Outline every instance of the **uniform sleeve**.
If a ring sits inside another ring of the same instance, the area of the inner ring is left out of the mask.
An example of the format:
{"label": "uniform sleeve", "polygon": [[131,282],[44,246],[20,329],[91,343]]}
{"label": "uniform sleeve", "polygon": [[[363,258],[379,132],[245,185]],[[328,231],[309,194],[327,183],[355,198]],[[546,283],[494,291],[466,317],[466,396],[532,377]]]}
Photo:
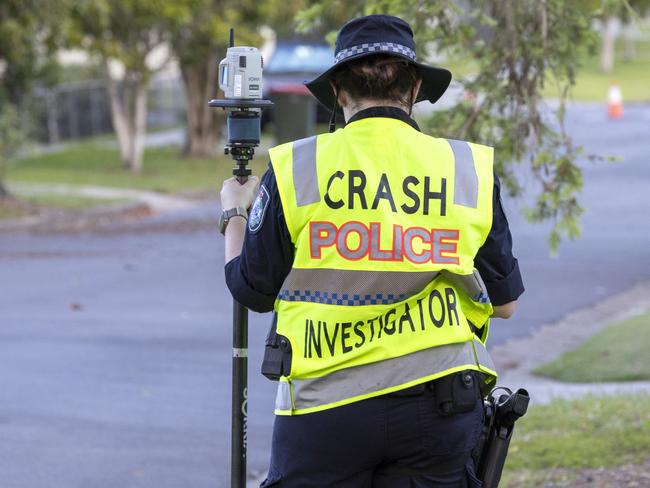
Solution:
{"label": "uniform sleeve", "polygon": [[512,254],[512,238],[507,220],[501,203],[500,192],[500,182],[495,173],[494,180],[493,203],[493,220],[492,227],[485,242],[476,255],[474,264],[484,281],[491,301],[493,305],[502,305],[517,299],[525,291],[517,260]]}
{"label": "uniform sleeve", "polygon": [[[228,262],[225,266],[226,283],[234,298],[240,303],[250,309],[261,313],[271,311],[281,287],[292,266],[293,260],[293,246],[284,216],[273,168],[270,166],[262,178],[259,194],[268,199],[263,208],[259,202],[253,204],[241,255]],[[262,195],[265,190],[267,195]]]}

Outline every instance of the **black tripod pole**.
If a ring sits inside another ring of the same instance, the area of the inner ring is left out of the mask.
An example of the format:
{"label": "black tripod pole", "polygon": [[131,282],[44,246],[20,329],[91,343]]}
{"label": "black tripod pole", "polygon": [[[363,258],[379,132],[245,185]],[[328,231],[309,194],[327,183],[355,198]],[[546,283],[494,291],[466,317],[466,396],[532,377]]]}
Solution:
{"label": "black tripod pole", "polygon": [[245,488],[247,467],[246,459],[247,449],[247,384],[248,350],[248,309],[233,299],[233,347],[232,370],[232,406],[231,459],[231,488]]}
{"label": "black tripod pole", "polygon": [[[231,488],[245,488],[247,479],[247,403],[248,399],[247,382],[248,358],[248,309],[233,299],[233,346],[232,369],[231,452]],[[242,185],[246,182],[250,171],[246,166],[253,153],[253,148],[238,148],[230,150],[238,165],[233,170],[233,174]]]}
{"label": "black tripod pole", "polygon": [[[233,307],[232,388],[231,435],[231,488],[245,488],[247,479],[247,409],[248,399],[247,380],[248,358],[248,310],[234,299]],[[236,163],[232,173],[243,186],[251,174],[248,164],[254,157],[254,149],[260,143],[260,118],[259,111],[263,108],[273,105],[272,101],[259,99],[214,99],[209,102],[209,106],[222,108],[230,110],[227,117],[228,140],[224,154],[230,154]]]}

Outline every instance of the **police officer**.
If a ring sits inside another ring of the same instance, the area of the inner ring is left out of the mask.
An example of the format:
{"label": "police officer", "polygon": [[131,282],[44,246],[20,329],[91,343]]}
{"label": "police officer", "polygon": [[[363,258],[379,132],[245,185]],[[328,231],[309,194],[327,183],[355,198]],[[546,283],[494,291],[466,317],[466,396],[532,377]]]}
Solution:
{"label": "police officer", "polygon": [[417,62],[412,30],[407,23],[397,17],[374,15],[351,20],[338,32],[334,66],[307,85],[316,98],[333,111],[341,108],[347,124],[343,129],[271,148],[271,163],[260,185],[255,177],[242,186],[233,179],[226,181],[221,192],[226,241],[226,281],[236,300],[259,313],[275,310],[276,329],[288,361],[282,360],[269,474],[262,487],[478,487],[470,456],[483,423],[482,392],[495,381],[496,372],[484,345],[490,316],[508,318],[523,287],[516,259],[512,255],[510,230],[500,202],[500,184],[493,172],[493,150],[488,146],[424,135],[410,115],[413,104],[420,100],[437,101],[451,82],[451,72]]}

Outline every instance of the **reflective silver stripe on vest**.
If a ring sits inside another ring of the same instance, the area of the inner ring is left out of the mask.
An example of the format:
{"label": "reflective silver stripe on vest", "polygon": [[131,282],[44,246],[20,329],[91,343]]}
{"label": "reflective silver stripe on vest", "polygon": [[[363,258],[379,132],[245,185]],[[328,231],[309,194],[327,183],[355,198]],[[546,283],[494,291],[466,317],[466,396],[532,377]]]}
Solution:
{"label": "reflective silver stripe on vest", "polygon": [[340,305],[357,305],[388,304],[400,302],[422,291],[437,276],[439,272],[399,272],[340,270],[323,268],[313,269],[293,268],[285,280],[278,298],[287,301],[297,301],[321,303]]}
{"label": "reflective silver stripe on vest", "polygon": [[288,382],[280,381],[278,383],[278,388],[276,393],[275,410],[281,410],[286,411],[292,409],[291,398],[291,386]]}
{"label": "reflective silver stripe on vest", "polygon": [[482,343],[477,340],[473,340],[472,344],[473,344],[475,356],[478,364],[492,371],[496,372],[496,367],[493,362],[493,361],[486,348]]}
{"label": "reflective silver stripe on vest", "polygon": [[[491,370],[495,369],[488,352],[479,341],[474,340],[469,342],[439,346],[419,351],[406,355],[378,362],[344,369],[319,378],[295,379],[291,381],[293,389],[293,409],[299,410],[323,406],[355,397],[380,391],[444,372],[452,368],[467,367],[482,365]],[[287,406],[291,404],[291,390],[280,383],[276,399],[276,410],[288,410]]]}
{"label": "reflective silver stripe on vest", "polygon": [[486,287],[479,272],[475,269],[471,275],[461,275],[450,272],[446,270],[442,270],[441,273],[453,283],[461,288],[473,301],[484,304],[490,303],[489,295],[488,295]]}
{"label": "reflective silver stripe on vest", "polygon": [[292,146],[293,170],[293,180],[296,197],[296,204],[298,207],[308,205],[320,201],[320,194],[318,184],[318,180],[316,162],[316,148],[317,136],[307,138],[294,141]]}
{"label": "reflective silver stripe on vest", "polygon": [[454,204],[468,207],[477,208],[478,204],[478,178],[471,149],[467,142],[458,140],[448,139],[450,145],[454,155],[455,167]]}

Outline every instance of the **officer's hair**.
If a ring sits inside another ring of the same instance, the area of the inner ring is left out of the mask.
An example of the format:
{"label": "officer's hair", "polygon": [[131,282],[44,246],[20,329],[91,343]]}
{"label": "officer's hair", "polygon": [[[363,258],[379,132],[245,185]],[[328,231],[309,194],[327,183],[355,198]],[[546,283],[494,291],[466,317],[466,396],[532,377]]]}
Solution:
{"label": "officer's hair", "polygon": [[408,107],[416,100],[411,99],[412,89],[419,77],[417,70],[413,65],[398,57],[382,54],[377,54],[350,61],[342,65],[333,75],[333,80],[338,90],[343,89],[356,101],[363,99],[382,100],[388,100],[400,103]]}

